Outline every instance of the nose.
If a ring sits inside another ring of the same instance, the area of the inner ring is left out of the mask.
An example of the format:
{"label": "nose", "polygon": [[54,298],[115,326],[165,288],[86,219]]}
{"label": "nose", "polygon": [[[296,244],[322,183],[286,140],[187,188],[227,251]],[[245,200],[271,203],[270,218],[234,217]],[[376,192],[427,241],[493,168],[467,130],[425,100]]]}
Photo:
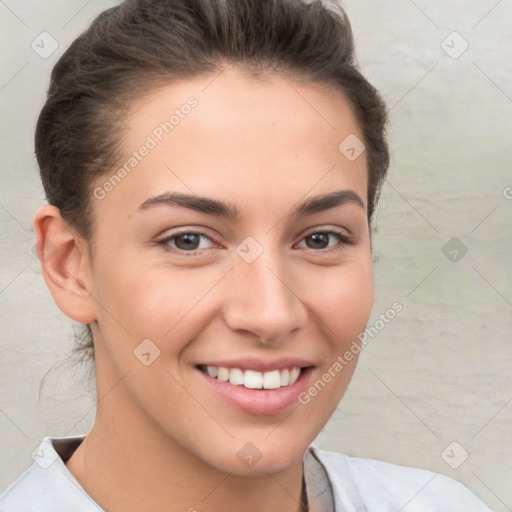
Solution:
{"label": "nose", "polygon": [[276,252],[264,251],[254,262],[248,263],[239,257],[231,273],[230,285],[232,290],[224,306],[224,315],[227,325],[234,331],[244,331],[252,333],[263,343],[274,343],[286,338],[291,333],[305,325],[307,318],[307,309],[300,295],[297,279],[294,283],[290,266],[283,263]]}

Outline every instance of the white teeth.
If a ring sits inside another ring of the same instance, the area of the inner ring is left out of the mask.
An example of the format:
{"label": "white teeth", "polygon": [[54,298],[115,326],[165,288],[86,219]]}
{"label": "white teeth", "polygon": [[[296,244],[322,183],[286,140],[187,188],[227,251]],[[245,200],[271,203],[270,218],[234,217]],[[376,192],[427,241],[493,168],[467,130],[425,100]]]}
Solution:
{"label": "white teeth", "polygon": [[281,387],[281,381],[280,374],[279,370],[275,370],[270,372],[265,372],[263,375],[263,388],[268,389],[276,389]]}
{"label": "white teeth", "polygon": [[291,385],[295,383],[301,374],[301,370],[298,366],[288,369],[278,370],[274,370],[267,372],[262,372],[251,370],[242,371],[240,368],[231,368],[210,366],[206,366],[206,373],[211,377],[223,382],[229,382],[230,384],[243,386],[249,389],[277,389]]}
{"label": "white teeth", "polygon": [[219,367],[218,370],[218,377],[217,375],[218,380],[225,382],[226,382],[229,380],[229,376],[230,372],[228,368],[223,367]]}
{"label": "white teeth", "polygon": [[244,376],[243,372],[239,369],[235,368],[229,371],[229,381],[231,384],[238,385],[243,385],[244,383]]}
{"label": "white teeth", "polygon": [[243,383],[244,387],[251,389],[261,389],[263,386],[263,373],[256,371],[248,370],[244,372]]}
{"label": "white teeth", "polygon": [[216,367],[211,366],[207,366],[207,373],[212,377],[217,377],[218,373],[218,368]]}
{"label": "white teeth", "polygon": [[296,382],[300,374],[300,369],[296,367],[294,367],[290,373],[289,380],[289,384],[291,385]]}

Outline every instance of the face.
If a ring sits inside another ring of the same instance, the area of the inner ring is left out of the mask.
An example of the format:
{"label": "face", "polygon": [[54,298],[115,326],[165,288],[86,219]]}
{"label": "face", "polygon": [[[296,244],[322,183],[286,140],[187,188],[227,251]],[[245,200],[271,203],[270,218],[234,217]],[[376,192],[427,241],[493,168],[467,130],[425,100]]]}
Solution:
{"label": "face", "polygon": [[106,411],[108,400],[99,400],[97,417],[108,416],[122,436],[127,424],[143,430],[148,439],[156,439],[214,468],[239,474],[277,473],[300,461],[306,449],[330,417],[349,384],[358,357],[340,360],[366,326],[374,297],[367,209],[367,161],[364,152],[356,160],[347,158],[337,147],[349,136],[363,137],[345,97],[332,87],[298,83],[275,74],[259,80],[231,67],[218,76],[210,75],[168,85],[133,105],[125,141],[126,160],[97,183],[94,194],[94,250],[87,287],[95,304],[97,320],[93,325],[99,397],[116,385],[116,414]]}

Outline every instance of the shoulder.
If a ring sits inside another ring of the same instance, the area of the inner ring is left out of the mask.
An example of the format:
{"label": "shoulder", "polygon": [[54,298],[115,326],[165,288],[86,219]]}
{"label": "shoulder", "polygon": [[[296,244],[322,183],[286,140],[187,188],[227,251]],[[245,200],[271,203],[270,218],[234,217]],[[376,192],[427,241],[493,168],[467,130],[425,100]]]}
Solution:
{"label": "shoulder", "polygon": [[58,438],[45,437],[34,455],[34,462],[13,481],[0,495],[0,512],[65,512],[71,510],[79,510],[83,512],[97,512],[101,510],[87,495],[73,476],[66,468],[65,461],[81,442],[85,436],[70,436]]}
{"label": "shoulder", "polygon": [[312,447],[312,452],[324,467],[331,483],[335,499],[336,507],[357,502],[368,511],[389,512],[399,510],[403,512],[443,511],[450,512],[493,512],[480,499],[461,483],[446,476],[426,470],[397,465],[377,460],[352,457],[336,452],[322,450]]}

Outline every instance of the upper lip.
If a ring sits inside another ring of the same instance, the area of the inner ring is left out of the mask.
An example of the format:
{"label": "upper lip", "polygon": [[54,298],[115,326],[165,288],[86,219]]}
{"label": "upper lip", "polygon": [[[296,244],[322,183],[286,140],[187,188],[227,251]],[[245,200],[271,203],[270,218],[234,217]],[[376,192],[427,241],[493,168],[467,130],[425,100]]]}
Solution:
{"label": "upper lip", "polygon": [[200,363],[201,365],[230,368],[238,368],[242,370],[250,370],[263,372],[267,372],[275,370],[280,370],[289,369],[295,367],[303,368],[313,366],[315,365],[309,360],[292,357],[287,357],[269,361],[252,358],[243,358],[226,361],[212,360]]}

